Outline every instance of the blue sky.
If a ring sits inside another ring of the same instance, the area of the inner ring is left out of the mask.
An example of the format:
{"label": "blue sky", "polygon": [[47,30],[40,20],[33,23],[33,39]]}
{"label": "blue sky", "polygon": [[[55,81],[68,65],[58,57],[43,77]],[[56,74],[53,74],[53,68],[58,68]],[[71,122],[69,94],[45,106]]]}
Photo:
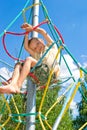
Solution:
{"label": "blue sky", "polygon": [[[48,11],[50,17],[55,25],[57,26],[61,33],[64,39],[66,45],[75,58],[83,65],[87,60],[87,37],[86,39],[87,31],[87,1],[85,0],[57,0],[53,1],[47,0],[48,1],[44,1],[44,3]],[[19,13],[23,8],[27,0],[23,0],[20,2],[16,1],[18,0],[13,0],[9,2],[7,1],[9,0],[4,0],[6,1],[2,1],[0,5],[0,18],[1,16],[0,23],[0,35],[3,31]],[[18,38],[18,42],[17,40],[17,37],[13,37],[11,36],[6,39],[8,49],[14,51],[14,53],[18,52],[18,44],[15,44],[14,46],[14,41],[19,43],[19,45],[22,41],[22,38]],[[22,32],[22,30],[20,28],[20,27],[23,22],[23,18],[21,14],[20,16],[16,21],[8,30],[9,31],[18,32]],[[10,62],[11,62],[11,60],[6,54],[3,49],[2,42],[2,37],[0,37],[0,54],[2,58]],[[29,6],[31,5],[32,1],[33,0],[30,0],[30,2]],[[10,42],[11,40],[11,44]],[[15,49],[14,47],[15,45]]]}
{"label": "blue sky", "polygon": [[[69,50],[77,60],[79,62],[83,65],[82,66],[87,65],[87,0],[54,0],[56,1],[46,0],[48,1],[43,1],[48,11],[50,17],[54,24],[57,26],[63,37],[66,45]],[[28,0],[23,0],[19,2],[17,1],[19,0],[11,0],[9,3],[8,0],[4,0],[6,1],[2,1],[0,5],[0,35],[11,22],[19,13],[23,8],[27,1]],[[22,43],[23,37],[12,36],[8,36],[7,38],[6,36],[6,44],[9,51],[11,53],[16,56],[18,55],[17,53],[19,52],[21,43]],[[22,28],[21,30],[20,27],[22,23],[23,25],[23,17],[21,14],[20,16],[15,22],[7,31],[18,32],[23,32]],[[2,45],[2,37],[0,37],[0,58],[4,60],[6,62],[10,64],[14,65],[14,60],[11,59],[5,52]],[[23,57],[25,58],[27,54],[23,51]],[[42,17],[41,13],[39,19],[43,19],[44,21],[43,15]],[[1,62],[0,64],[0,68],[4,66]],[[32,2],[32,0],[30,0],[30,4],[27,6],[30,6]]]}
{"label": "blue sky", "polygon": [[[65,42],[65,44],[69,50],[79,63],[81,63],[82,66],[87,66],[87,0],[47,0],[43,1],[48,11],[50,17],[54,24],[57,26],[63,37]],[[27,0],[21,0],[20,2],[17,0],[10,0],[12,1],[4,0],[6,1],[1,1],[0,8],[0,35],[6,29],[11,22],[19,13],[23,9],[25,4],[26,4]],[[23,40],[23,36],[19,37],[9,35],[11,36],[7,36],[5,41],[6,41],[7,48],[11,54],[12,54],[17,57],[20,49],[21,44]],[[0,58],[9,64],[13,65],[14,67],[14,60],[13,60],[9,57],[8,56],[4,50],[2,44],[2,36],[0,36]],[[20,27],[22,23],[23,25],[23,17],[21,14],[20,16],[14,23],[7,31],[18,32],[23,32],[22,28],[21,30]],[[27,55],[27,54],[23,49],[23,57],[24,59]],[[74,71],[75,67],[72,60],[69,64],[70,65],[71,63]],[[80,97],[78,93],[77,92],[76,100],[79,101]],[[43,16],[40,13],[40,18],[39,16],[40,22],[42,18],[44,20]],[[5,64],[0,63],[0,68],[5,66]],[[31,5],[33,0],[30,0],[30,4],[27,6],[30,6]],[[76,71],[75,75],[78,75]]]}

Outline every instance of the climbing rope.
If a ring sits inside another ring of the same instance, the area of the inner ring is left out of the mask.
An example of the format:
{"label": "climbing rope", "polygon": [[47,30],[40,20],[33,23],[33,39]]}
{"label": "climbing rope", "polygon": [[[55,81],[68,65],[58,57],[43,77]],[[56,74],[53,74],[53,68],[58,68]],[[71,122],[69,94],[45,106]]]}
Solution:
{"label": "climbing rope", "polygon": [[[11,58],[16,61],[19,61],[24,62],[24,60],[20,59],[21,51],[23,47],[23,44],[22,44],[18,58],[11,55],[7,48],[5,39],[7,35],[11,35],[20,36],[30,33],[31,32],[25,32],[19,33],[11,32],[7,31],[12,25],[19,17],[22,13],[24,20],[25,23],[27,20],[25,15],[26,11],[30,9],[35,6],[41,6],[44,14],[45,20],[37,25],[38,26],[33,27],[33,31],[34,30],[38,27],[44,24],[47,24],[52,35],[54,39],[54,42],[43,55],[36,65],[31,71],[30,76],[34,79],[35,83],[36,81],[39,82],[37,77],[32,73],[35,69],[37,67],[41,64],[43,59],[49,51],[53,46],[55,44],[56,44],[58,48],[58,52],[57,53],[52,67],[49,74],[48,75],[46,79],[47,80],[46,84],[41,88],[44,88],[44,92],[42,98],[39,108],[38,112],[34,113],[20,113],[17,106],[13,96],[11,97],[16,110],[17,115],[12,113],[8,102],[4,96],[3,94],[2,96],[3,100],[6,105],[7,108],[9,112],[7,120],[2,124],[0,122],[0,129],[5,129],[5,125],[10,121],[11,118],[14,121],[18,123],[15,129],[16,130],[19,128],[21,123],[25,124],[26,122],[21,119],[21,117],[30,116],[38,116],[39,119],[38,120],[40,124],[43,129],[43,130],[47,130],[44,124],[44,121],[48,127],[48,128],[52,130],[52,127],[48,121],[48,115],[57,104],[60,103],[63,98],[68,94],[68,95],[65,101],[64,102],[62,109],[55,122],[53,128],[55,130],[59,125],[62,119],[66,112],[69,108],[71,102],[74,98],[78,89],[79,90],[80,86],[81,88],[81,82],[83,78],[83,73],[87,74],[87,71],[82,67],[81,67],[77,61],[72,55],[67,48],[64,43],[64,39],[63,39],[61,34],[57,28],[53,23],[49,16],[46,8],[42,0],[40,0],[40,3],[34,4],[28,7],[26,6],[29,4],[29,0],[27,0],[27,1],[23,9],[17,16],[8,26],[5,30],[5,31],[0,34],[1,37],[3,35],[2,41],[4,49],[7,55]],[[73,79],[73,83],[70,84],[62,95],[57,98],[57,99],[47,111],[44,115],[42,111],[44,103],[47,93],[47,92],[51,85],[57,86],[70,80],[71,78]],[[60,54],[63,59],[65,64],[67,67],[68,71],[70,75],[64,82],[58,80],[58,83],[50,84],[51,82],[54,70],[55,62],[57,59],[59,55]],[[65,50],[71,57],[76,64],[79,71],[79,78],[77,81],[74,77],[66,60],[61,52],[63,51],[61,50]],[[10,82],[11,78],[7,80],[1,75],[0,74],[0,78],[1,78],[6,81],[1,82],[1,85],[5,85]],[[9,66],[13,67],[7,63],[1,60],[0,61],[1,62]],[[87,124],[86,122],[82,127],[81,129],[85,127]],[[46,74],[48,72],[47,70]],[[18,119],[15,118],[18,117]],[[2,119],[2,114],[1,117]],[[3,107],[4,109],[4,106]]]}

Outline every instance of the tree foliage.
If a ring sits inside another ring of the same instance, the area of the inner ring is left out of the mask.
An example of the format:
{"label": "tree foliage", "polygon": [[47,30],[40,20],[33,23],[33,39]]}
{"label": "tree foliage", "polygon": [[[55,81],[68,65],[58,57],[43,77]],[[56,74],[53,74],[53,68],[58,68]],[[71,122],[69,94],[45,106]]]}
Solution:
{"label": "tree foliage", "polygon": [[[78,105],[79,116],[77,116],[77,117],[74,121],[74,126],[75,130],[78,129],[84,125],[87,121],[87,85],[86,87],[87,84],[84,84],[84,82],[82,82],[81,87],[81,92],[80,90],[82,97],[81,95],[81,100],[79,104]],[[87,83],[87,74],[85,74],[85,78],[83,79],[85,79],[85,83]],[[84,129],[85,130],[87,129],[87,125]]]}
{"label": "tree foliage", "polygon": [[[47,112],[52,105],[57,99],[58,95],[59,87],[55,88],[53,88],[48,90],[44,103],[43,108],[42,106],[42,111],[43,115]],[[61,102],[56,105],[48,115],[47,120],[51,127],[52,125],[52,128],[56,119],[60,113],[61,110],[64,103],[64,100],[61,101]],[[72,118],[69,112],[70,111],[68,111],[63,118],[59,126],[58,125],[58,130],[68,130],[66,129],[70,130],[73,130]],[[37,109],[38,111],[38,107],[40,106],[41,99],[43,94],[43,89],[41,92],[40,90],[37,94]],[[36,130],[42,129],[40,123],[39,123],[37,124],[36,125]],[[49,129],[46,125],[47,124],[43,124],[46,126],[46,130],[50,130]]]}
{"label": "tree foliage", "polygon": [[[5,103],[1,97],[0,95],[1,102],[0,100],[0,109],[2,116],[2,117],[0,121],[1,126],[7,119],[10,116],[10,120],[9,121],[5,126],[4,128],[7,130],[15,130],[15,127],[16,129],[18,123],[21,121],[20,125],[18,129],[19,130],[25,130],[26,128],[26,116],[21,116],[21,120],[16,116],[14,116],[18,114],[17,113],[15,106],[13,102],[12,97],[9,98],[8,103],[11,110],[11,113],[12,115],[9,115],[9,111]],[[46,95],[42,109],[42,115],[44,116],[45,114],[56,100],[57,100],[58,95],[59,87],[55,87],[57,88],[48,89],[48,91]],[[64,100],[61,101],[61,102],[56,105],[48,115],[47,119],[51,127],[52,126],[53,126],[55,121],[57,117],[60,113],[61,110],[64,103]],[[58,130],[73,130],[72,117],[69,112],[68,110],[67,112],[63,118],[58,128]],[[26,96],[25,96],[18,94],[13,96],[15,97],[14,98],[15,102],[20,114],[26,113]],[[44,91],[45,90],[40,90],[42,91],[37,91],[36,98],[36,108],[37,110],[36,109],[37,113],[41,102],[41,101]],[[36,130],[42,130],[42,128],[38,119],[38,117],[36,117]],[[46,126],[46,130],[49,130],[48,125],[47,127],[45,123],[44,125]]]}
{"label": "tree foliage", "polygon": [[[20,121],[23,121],[24,123],[24,118],[26,117],[21,117],[21,120],[19,120],[19,119],[16,108],[16,106],[19,112],[20,113],[24,113],[25,111],[24,97],[22,95],[18,94],[13,96],[15,97],[13,98],[12,96],[8,98],[7,103],[3,100],[2,96],[0,96],[0,106],[1,118],[0,123],[2,127],[4,123],[8,120],[8,121],[4,126],[3,128],[6,130],[15,130],[15,129]],[[24,125],[23,123],[20,123],[20,126],[18,130],[25,130]],[[9,113],[9,109],[10,107],[10,111]],[[15,100],[12,100],[13,99]],[[7,104],[9,105],[6,105]]]}

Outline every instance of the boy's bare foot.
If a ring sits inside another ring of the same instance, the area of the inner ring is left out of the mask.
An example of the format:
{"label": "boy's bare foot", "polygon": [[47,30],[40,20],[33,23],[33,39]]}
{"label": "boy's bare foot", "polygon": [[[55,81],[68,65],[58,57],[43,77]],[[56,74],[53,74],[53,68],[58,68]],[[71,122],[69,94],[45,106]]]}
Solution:
{"label": "boy's bare foot", "polygon": [[9,85],[3,86],[0,87],[0,94],[6,94],[4,93],[8,94],[11,94],[20,93],[20,89],[16,86],[12,86],[10,83]]}

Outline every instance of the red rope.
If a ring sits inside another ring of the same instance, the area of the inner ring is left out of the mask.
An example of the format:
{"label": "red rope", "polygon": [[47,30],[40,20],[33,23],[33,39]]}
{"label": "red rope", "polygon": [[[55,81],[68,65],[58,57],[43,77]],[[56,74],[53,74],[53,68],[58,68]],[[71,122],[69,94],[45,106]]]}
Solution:
{"label": "red rope", "polygon": [[[11,32],[5,32],[3,36],[2,41],[4,49],[9,57],[15,60],[19,60],[18,58],[13,57],[9,52],[6,47],[5,38],[7,33],[8,34],[20,36],[23,35],[30,33],[28,32],[19,33]],[[48,21],[47,20],[42,22],[41,23],[34,27],[33,28],[34,31],[35,29],[43,24],[47,23]],[[24,60],[20,60],[21,61],[24,62]]]}
{"label": "red rope", "polygon": [[55,29],[59,35],[62,41],[63,44],[64,42],[64,40],[61,34],[56,26],[54,26]]}
{"label": "red rope", "polygon": [[30,72],[29,75],[31,77],[38,83],[39,83],[39,81],[35,74],[32,72]]}
{"label": "red rope", "polygon": [[5,81],[1,82],[3,85],[7,85],[9,82],[10,84],[10,82],[12,78],[8,79],[8,80],[4,82]]}
{"label": "red rope", "polygon": [[[19,33],[11,32],[5,32],[3,36],[2,41],[4,49],[9,57],[15,60],[19,60],[19,59],[11,55],[7,49],[6,46],[5,40],[6,34],[16,35],[19,36],[24,35],[30,33],[28,32]],[[42,22],[36,26],[33,27],[33,30],[35,30],[35,29],[43,24],[48,23],[48,20]],[[54,27],[59,35],[63,43],[64,43],[64,41],[61,34],[56,27],[55,25]],[[24,60],[20,60],[23,62],[24,62]]]}
{"label": "red rope", "polygon": [[[19,60],[19,59],[12,56],[7,49],[6,46],[5,40],[6,34],[16,35],[19,36],[24,35],[30,33],[30,32],[14,33],[16,32],[5,32],[3,36],[2,41],[4,49],[9,57],[15,60]],[[37,77],[32,73],[30,71],[29,76],[31,76],[38,84],[39,82],[39,81]],[[47,20],[42,22],[36,26],[33,27],[33,30],[35,30],[35,29],[43,24],[47,23],[49,21]],[[64,43],[64,41],[61,34],[56,27],[55,25],[54,28],[55,28],[63,43]],[[5,82],[1,83],[5,85],[6,83]],[[8,82],[12,79],[10,79],[6,82]],[[20,60],[23,62],[24,62],[24,60]],[[44,88],[44,86],[40,87],[43,88]]]}
{"label": "red rope", "polygon": [[[5,32],[3,36],[2,41],[4,49],[9,57],[15,60],[19,60],[18,58],[15,57],[10,54],[6,47],[5,38],[7,33],[8,34],[20,36],[23,35],[30,33],[30,32],[17,33],[13,32]],[[33,30],[35,30],[35,29],[43,24],[48,23],[48,20],[47,20],[45,21],[44,21],[39,24],[38,25],[33,27]],[[64,41],[61,34],[56,27],[55,25],[54,27],[59,35],[63,43],[64,43]],[[24,62],[24,60],[20,60],[21,61]]]}
{"label": "red rope", "polygon": [[[13,57],[9,52],[6,47],[5,40],[6,33],[11,34],[13,33],[9,32],[6,32],[3,36],[2,41],[4,49],[9,57],[15,60],[18,60],[18,58]],[[20,60],[23,62],[24,62],[24,60]]]}

